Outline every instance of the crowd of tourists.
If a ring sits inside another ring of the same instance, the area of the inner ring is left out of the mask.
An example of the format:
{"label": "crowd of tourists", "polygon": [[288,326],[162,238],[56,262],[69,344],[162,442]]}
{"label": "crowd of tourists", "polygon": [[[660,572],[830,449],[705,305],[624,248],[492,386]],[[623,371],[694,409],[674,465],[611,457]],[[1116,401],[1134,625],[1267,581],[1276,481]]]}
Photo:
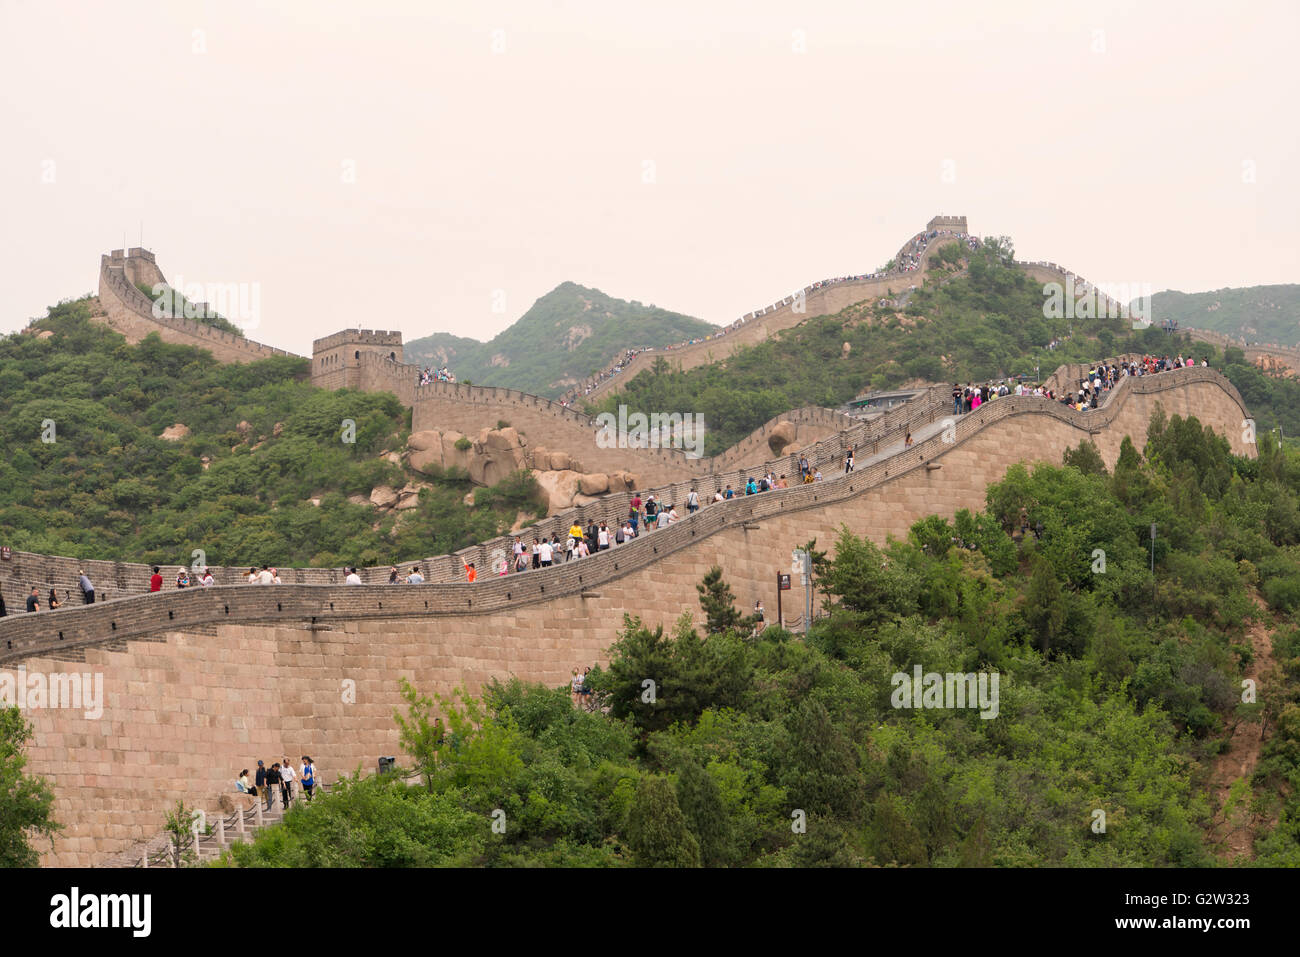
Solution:
{"label": "crowd of tourists", "polygon": [[441,382],[456,383],[455,375],[450,372],[447,367],[443,366],[435,370],[431,367],[426,367],[420,371],[417,382],[418,385],[425,385],[435,382]]}
{"label": "crowd of tourists", "polygon": [[[315,788],[320,783],[319,770],[308,755],[301,758],[301,764],[296,772],[290,759],[285,757],[282,762],[274,762],[268,769],[262,760],[257,760],[255,777],[250,780],[248,768],[242,769],[235,783],[235,792],[265,800],[265,810],[272,810],[277,792],[280,797],[282,810],[287,810],[298,796],[305,796],[309,804],[312,800]],[[298,795],[294,794],[296,782],[300,790]]]}
{"label": "crowd of tourists", "polygon": [[[1095,363],[1078,382],[1076,388],[1059,392],[1041,385],[1031,387],[1022,381],[1010,379],[978,385],[967,383],[964,387],[955,381],[952,386],[953,411],[955,415],[967,414],[978,409],[982,405],[1008,395],[1041,397],[1058,402],[1078,411],[1089,411],[1099,408],[1107,394],[1126,376],[1138,377],[1198,365],[1193,357],[1180,355],[1176,357],[1145,355],[1140,359],[1122,363]],[[1202,357],[1200,366],[1208,367],[1208,358]]]}

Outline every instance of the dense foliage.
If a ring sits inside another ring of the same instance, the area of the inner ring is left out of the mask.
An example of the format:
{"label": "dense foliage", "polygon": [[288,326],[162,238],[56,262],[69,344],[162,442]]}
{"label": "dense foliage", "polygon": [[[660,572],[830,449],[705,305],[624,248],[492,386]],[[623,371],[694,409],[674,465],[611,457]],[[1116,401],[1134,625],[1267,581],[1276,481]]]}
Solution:
{"label": "dense foliage", "polygon": [[[410,417],[392,395],[319,390],[308,383],[308,360],[278,356],[250,364],[221,365],[200,349],[163,343],[155,335],[132,347],[121,336],[88,320],[89,306],[84,300],[54,306],[34,331],[51,331],[49,338],[20,333],[0,340],[0,441],[8,454],[0,462],[0,538],[11,547],[50,554],[188,565],[196,548],[214,565],[302,565],[377,564],[444,553],[497,534],[535,504],[535,487],[524,473],[493,489],[476,489],[473,506],[462,501],[472,488],[466,476],[448,475],[421,493],[418,508],[380,518],[372,505],[350,502],[348,496],[368,496],[376,485],[404,486],[413,476],[383,456],[383,451],[402,448]],[[161,440],[162,431],[179,422],[191,431],[180,441]],[[355,442],[344,442],[345,419],[355,423]]]}
{"label": "dense foliage", "polygon": [[580,380],[604,369],[629,348],[668,345],[717,332],[717,328],[700,320],[659,308],[622,300],[567,281],[536,301],[521,318],[487,343],[442,332],[407,343],[403,351],[407,361],[422,365],[448,366],[458,379],[480,385],[508,387],[543,396],[557,396]]}
{"label": "dense foliage", "polygon": [[[698,589],[710,628],[700,635],[684,617],[669,634],[630,618],[592,683],[605,709],[593,714],[571,705],[567,691],[510,681],[490,685],[481,700],[461,695],[435,703],[407,688],[408,717],[399,716],[416,787],[387,776],[349,783],[233,853],[240,865],[331,864],[367,866],[433,863],[509,866],[853,866],[1199,866],[1225,860],[1224,816],[1255,828],[1257,864],[1300,865],[1300,515],[1300,459],[1264,439],[1258,461],[1234,457],[1223,439],[1195,421],[1156,414],[1144,457],[1127,441],[1112,473],[1089,445],[1071,451],[1065,466],[1014,467],[988,490],[985,510],[917,522],[908,538],[881,548],[843,528],[831,555],[815,552],[815,578],[831,609],[804,640],[770,626],[755,640],[713,571]],[[898,706],[895,675],[911,676],[916,665],[926,672],[995,674],[1000,678],[996,717],[975,709]],[[1209,795],[1212,764],[1233,724],[1264,720],[1270,731],[1257,768],[1223,808]],[[1243,703],[1241,679],[1255,655],[1244,629],[1257,618],[1273,629],[1278,673],[1262,672],[1259,702]],[[1021,511],[1042,534],[1020,537]],[[1154,578],[1150,570],[1150,524],[1157,524]],[[447,717],[446,734],[430,722],[436,711]],[[1255,587],[1272,607],[1256,607]]]}
{"label": "dense foliage", "polygon": [[[1128,343],[1130,322],[1116,318],[1045,318],[1043,286],[1010,263],[1008,244],[990,242],[967,254],[964,270],[933,260],[927,283],[909,294],[903,310],[864,301],[834,315],[813,318],[760,344],[740,349],[723,362],[677,373],[665,360],[628,382],[621,393],[607,396],[594,411],[616,411],[620,403],[634,410],[676,410],[703,414],[707,426],[706,453],[718,454],[775,415],[806,404],[837,408],[868,389],[889,389],[919,381],[979,381],[1020,374],[1033,381],[1047,376],[1062,362],[1093,361]],[[1170,338],[1153,329],[1139,338],[1153,343],[1140,351],[1169,349]]]}

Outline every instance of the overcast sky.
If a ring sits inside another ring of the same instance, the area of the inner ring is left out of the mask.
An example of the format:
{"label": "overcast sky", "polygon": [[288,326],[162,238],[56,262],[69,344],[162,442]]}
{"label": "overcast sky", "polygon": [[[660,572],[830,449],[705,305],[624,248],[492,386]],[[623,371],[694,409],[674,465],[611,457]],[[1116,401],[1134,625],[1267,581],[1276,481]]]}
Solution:
{"label": "overcast sky", "polygon": [[1296,46],[1300,4],[956,2],[546,2],[84,2],[0,0],[0,255],[0,331],[18,330],[56,300],[96,289],[100,253],[142,239],[171,280],[256,284],[261,313],[250,337],[305,354],[314,338],[351,326],[402,330],[408,340],[440,330],[487,340],[565,279],[723,324],[812,280],[879,267],[934,214],[967,214],[974,233],[1011,235],[1020,258],[1054,260],[1095,281],[1189,290],[1300,281]]}

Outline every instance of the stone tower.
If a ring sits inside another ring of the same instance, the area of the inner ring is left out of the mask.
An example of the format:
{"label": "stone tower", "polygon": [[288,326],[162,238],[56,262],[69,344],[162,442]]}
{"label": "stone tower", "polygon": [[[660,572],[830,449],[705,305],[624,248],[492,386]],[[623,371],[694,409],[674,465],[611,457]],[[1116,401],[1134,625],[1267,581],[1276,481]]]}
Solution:
{"label": "stone tower", "polygon": [[362,357],[369,352],[398,363],[403,362],[402,336],[401,331],[364,330],[353,328],[313,341],[312,383],[318,387],[330,389],[361,388],[360,366]]}
{"label": "stone tower", "polygon": [[954,232],[969,233],[966,216],[934,216],[927,225],[927,231],[944,230]]}

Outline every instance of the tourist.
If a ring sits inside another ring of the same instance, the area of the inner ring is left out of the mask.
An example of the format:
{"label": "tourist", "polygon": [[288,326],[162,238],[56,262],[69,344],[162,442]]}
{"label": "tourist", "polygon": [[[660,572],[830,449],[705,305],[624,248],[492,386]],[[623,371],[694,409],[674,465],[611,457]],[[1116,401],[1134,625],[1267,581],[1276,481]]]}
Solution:
{"label": "tourist", "polygon": [[209,568],[205,567],[202,575],[200,579],[200,585],[203,587],[209,587],[213,586],[215,582]]}
{"label": "tourist", "polygon": [[541,568],[547,568],[551,566],[553,555],[553,549],[551,544],[547,539],[543,538],[539,546],[539,563]]}
{"label": "tourist", "polygon": [[306,796],[309,803],[311,802],[315,785],[315,774],[314,767],[310,758],[304,755],[302,758],[303,763],[299,770],[299,777],[302,783],[302,789]]}
{"label": "tourist", "polygon": [[724,498],[721,488],[715,490],[715,493],[713,499],[714,503],[722,502]]}
{"label": "tourist", "polygon": [[[905,448],[910,448],[914,442],[909,427],[906,431],[905,440]],[[973,398],[974,407],[978,407],[978,393]]]}
{"label": "tourist", "polygon": [[362,585],[362,580],[359,575],[356,567],[351,567],[350,569],[346,569],[347,574],[345,580],[345,584],[352,585]]}
{"label": "tourist", "polygon": [[424,578],[422,575],[418,566],[412,566],[410,571],[406,578],[406,583],[411,584],[420,584],[424,582]]}
{"label": "tourist", "polygon": [[762,601],[758,600],[755,604],[754,616],[755,622],[753,634],[755,637],[762,632],[765,627],[765,615]]}
{"label": "tourist", "polygon": [[30,613],[40,611],[39,592],[39,588],[35,585],[31,587],[31,591],[26,600],[26,610]]}
{"label": "tourist", "polygon": [[581,693],[582,679],[576,667],[572,669],[570,682],[571,698],[574,707],[579,707],[581,699]]}
{"label": "tourist", "polygon": [[296,777],[295,772],[288,758],[286,756],[280,769],[281,781],[282,803],[283,807],[287,810],[292,799],[293,783]]}
{"label": "tourist", "polygon": [[692,488],[689,492],[687,498],[687,506],[688,514],[693,514],[699,510],[699,497],[696,489]]}
{"label": "tourist", "polygon": [[598,550],[607,550],[610,546],[610,542],[609,531],[606,522],[602,521],[599,526],[597,534],[597,540]]}
{"label": "tourist", "polygon": [[95,593],[93,584],[84,571],[84,569],[79,569],[79,583],[83,596],[83,604],[93,604],[95,600]]}
{"label": "tourist", "polygon": [[48,600],[48,608],[51,610],[57,609],[62,603],[57,599],[57,595],[55,590],[52,586],[49,591]]}
{"label": "tourist", "polygon": [[639,492],[634,492],[629,505],[629,520],[635,530],[638,527],[642,505],[642,501],[639,496]]}
{"label": "tourist", "polygon": [[581,683],[579,689],[580,698],[584,706],[589,706],[592,692],[589,680],[590,667],[585,667],[581,676]]}
{"label": "tourist", "polygon": [[531,548],[531,567],[535,570],[540,567],[540,544],[538,538],[535,536]]}
{"label": "tourist", "polygon": [[255,789],[250,793],[257,794],[264,794],[266,790],[266,777],[267,773],[262,760],[257,760],[257,770],[255,776]]}
{"label": "tourist", "polygon": [[668,510],[665,524],[673,524],[679,520],[679,515],[673,505],[670,505]]}
{"label": "tourist", "polygon": [[854,450],[851,446],[847,451],[845,459],[844,471],[846,474],[854,471]]}
{"label": "tourist", "polygon": [[463,562],[464,568],[468,583],[474,583],[477,579],[477,574],[474,562]]}
{"label": "tourist", "polygon": [[257,583],[263,585],[270,585],[274,583],[274,576],[267,565],[263,565],[261,570],[258,574]]}
{"label": "tourist", "polygon": [[190,586],[190,580],[187,571],[183,568],[179,570],[176,581],[176,588],[181,589],[186,588]]}
{"label": "tourist", "polygon": [[398,583],[399,575],[397,567],[396,565],[390,566],[390,573],[388,581],[389,584],[393,584]]}
{"label": "tourist", "polygon": [[256,567],[250,567],[247,579],[247,584],[257,584],[258,580],[258,573]]}
{"label": "tourist", "polygon": [[728,483],[724,494],[724,498],[729,500],[735,497],[735,492],[732,486]]}
{"label": "tourist", "polygon": [[159,566],[152,566],[152,574],[150,580],[150,593],[161,592],[163,580],[161,575]]}
{"label": "tourist", "polygon": [[788,489],[788,484],[785,475],[781,475],[777,487],[780,489]]}
{"label": "tourist", "polygon": [[276,761],[266,773],[266,811],[272,810],[273,806],[274,798],[277,787],[281,782],[280,765]]}
{"label": "tourist", "polygon": [[253,794],[255,793],[249,781],[249,769],[242,769],[236,782],[236,788],[239,793],[246,794]]}

